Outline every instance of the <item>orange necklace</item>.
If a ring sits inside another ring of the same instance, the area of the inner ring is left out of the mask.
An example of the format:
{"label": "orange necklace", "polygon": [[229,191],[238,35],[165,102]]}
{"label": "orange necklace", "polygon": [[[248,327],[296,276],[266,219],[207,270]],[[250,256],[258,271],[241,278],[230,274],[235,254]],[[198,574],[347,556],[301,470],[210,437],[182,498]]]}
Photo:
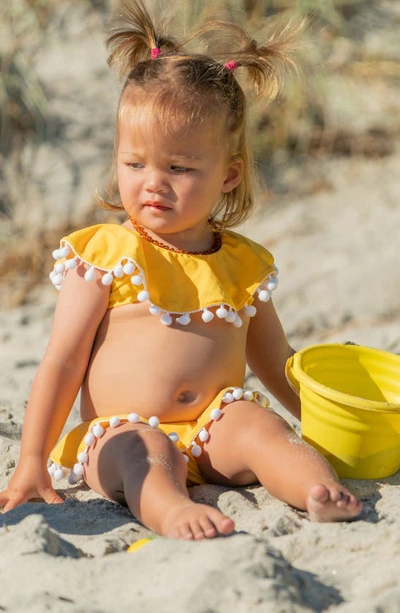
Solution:
{"label": "orange necklace", "polygon": [[189,255],[208,255],[216,252],[220,249],[222,241],[220,232],[216,231],[213,231],[213,241],[211,246],[208,250],[202,251],[188,251],[167,245],[160,241],[150,236],[145,229],[132,218],[129,218],[134,228],[141,237],[147,241],[157,246],[165,249],[172,252]]}

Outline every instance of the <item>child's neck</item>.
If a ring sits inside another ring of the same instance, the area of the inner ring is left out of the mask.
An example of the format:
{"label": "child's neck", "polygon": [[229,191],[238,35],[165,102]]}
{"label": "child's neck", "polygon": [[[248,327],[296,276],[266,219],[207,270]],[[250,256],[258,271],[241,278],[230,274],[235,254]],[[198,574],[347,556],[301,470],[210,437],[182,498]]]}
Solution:
{"label": "child's neck", "polygon": [[139,224],[132,218],[130,218],[133,227],[142,238],[151,243],[166,249],[170,251],[185,254],[200,254],[205,255],[213,253],[219,250],[221,245],[221,234],[213,229],[212,231],[212,242],[211,246],[207,249],[203,250],[190,250],[182,249],[167,242],[160,240],[151,236],[145,228]]}

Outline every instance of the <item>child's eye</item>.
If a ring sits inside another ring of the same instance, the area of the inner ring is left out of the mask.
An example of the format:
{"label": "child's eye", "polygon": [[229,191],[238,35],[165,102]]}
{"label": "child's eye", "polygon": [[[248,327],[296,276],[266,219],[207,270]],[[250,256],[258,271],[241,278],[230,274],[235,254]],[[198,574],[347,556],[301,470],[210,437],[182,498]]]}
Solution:
{"label": "child's eye", "polygon": [[127,164],[130,168],[134,169],[143,168],[144,165],[142,163],[136,162],[132,162]]}
{"label": "child's eye", "polygon": [[173,165],[170,167],[172,172],[180,174],[180,173],[184,173],[189,171],[190,169],[186,167]]}

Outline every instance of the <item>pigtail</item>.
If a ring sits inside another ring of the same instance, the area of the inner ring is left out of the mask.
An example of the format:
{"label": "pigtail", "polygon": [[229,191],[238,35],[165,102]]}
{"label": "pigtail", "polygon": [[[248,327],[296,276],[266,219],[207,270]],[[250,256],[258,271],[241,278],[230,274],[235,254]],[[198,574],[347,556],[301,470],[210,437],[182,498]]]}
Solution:
{"label": "pigtail", "polygon": [[249,76],[253,83],[257,93],[266,93],[272,100],[276,97],[282,88],[288,74],[296,74],[300,71],[294,56],[298,54],[300,39],[300,35],[304,30],[305,20],[296,22],[292,21],[285,23],[277,24],[265,43],[259,44],[254,40],[249,40],[245,48],[238,53],[237,65],[247,67]]}
{"label": "pigtail", "polygon": [[141,62],[155,57],[160,54],[172,51],[178,51],[179,45],[172,38],[165,35],[164,31],[156,29],[150,16],[142,1],[138,0],[134,3],[125,0],[122,11],[115,22],[106,39],[106,46],[109,51],[108,64],[111,68],[116,68],[121,77],[125,77]]}
{"label": "pigtail", "polygon": [[[295,57],[298,53],[303,37],[306,21],[300,20],[281,21],[269,20],[268,29],[264,36],[265,42],[258,43],[239,25],[221,21],[210,22],[197,31],[193,36],[205,37],[209,53],[216,59],[221,58],[224,67],[232,71],[241,67],[245,68],[257,94],[265,94],[271,99],[275,98],[283,86],[286,76],[291,73],[297,74],[299,70]],[[221,50],[221,42],[225,37],[225,50]]]}

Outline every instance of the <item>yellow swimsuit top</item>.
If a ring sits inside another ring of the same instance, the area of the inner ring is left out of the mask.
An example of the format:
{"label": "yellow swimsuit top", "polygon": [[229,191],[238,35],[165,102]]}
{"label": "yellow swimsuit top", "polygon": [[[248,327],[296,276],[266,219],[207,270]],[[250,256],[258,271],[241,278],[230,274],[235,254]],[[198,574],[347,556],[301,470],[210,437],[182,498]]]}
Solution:
{"label": "yellow swimsuit top", "polygon": [[210,254],[188,254],[172,251],[150,242],[123,226],[112,224],[100,224],[79,230],[63,238],[58,249],[53,252],[56,263],[49,277],[58,290],[68,270],[76,267],[79,262],[86,264],[85,279],[89,282],[94,279],[95,270],[103,272],[102,283],[111,286],[108,308],[112,308],[138,302],[149,302],[149,312],[159,317],[163,325],[171,325],[174,320],[180,325],[190,324],[190,314],[200,313],[205,324],[216,316],[240,328],[242,321],[239,313],[243,308],[248,317],[256,314],[256,308],[253,304],[255,294],[262,301],[266,302],[277,285],[277,270],[270,252],[250,239],[231,231],[224,231],[221,235],[221,248]]}

